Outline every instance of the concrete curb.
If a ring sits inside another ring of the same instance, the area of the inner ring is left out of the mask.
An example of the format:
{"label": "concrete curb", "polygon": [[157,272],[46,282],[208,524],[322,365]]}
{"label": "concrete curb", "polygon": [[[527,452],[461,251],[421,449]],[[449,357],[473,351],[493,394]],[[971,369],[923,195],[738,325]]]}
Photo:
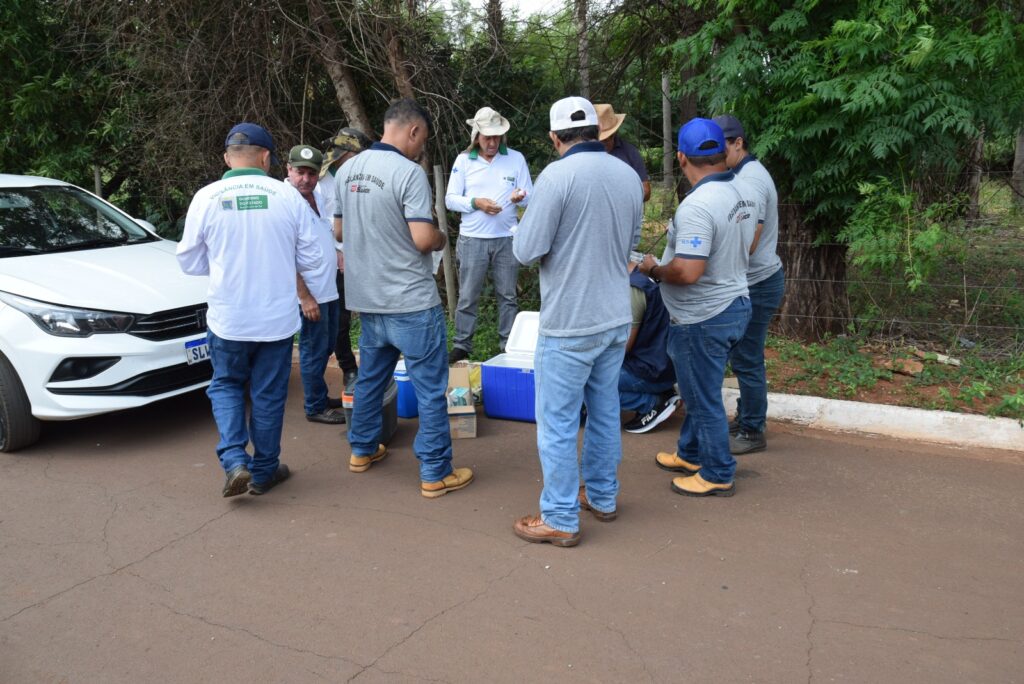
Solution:
{"label": "concrete curb", "polygon": [[[858,433],[962,447],[988,448],[1024,452],[1024,428],[1015,420],[950,412],[831,399],[810,396],[768,393],[768,419],[830,431]],[[737,389],[723,387],[722,392],[726,408],[730,413],[740,393]]]}

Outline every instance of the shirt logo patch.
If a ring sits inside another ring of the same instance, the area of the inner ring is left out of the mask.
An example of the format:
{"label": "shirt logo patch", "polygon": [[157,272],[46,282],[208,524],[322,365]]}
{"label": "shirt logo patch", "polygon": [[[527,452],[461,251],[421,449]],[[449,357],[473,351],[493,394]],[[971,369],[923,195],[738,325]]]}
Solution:
{"label": "shirt logo patch", "polygon": [[234,206],[231,198],[221,200],[221,206],[222,210],[233,210]]}
{"label": "shirt logo patch", "polygon": [[689,243],[693,248],[697,248],[702,244],[702,240],[699,237],[695,236],[689,241]]}
{"label": "shirt logo patch", "polygon": [[249,195],[247,196],[240,196],[236,198],[236,203],[238,211],[251,210],[259,210],[268,209],[268,195]]}

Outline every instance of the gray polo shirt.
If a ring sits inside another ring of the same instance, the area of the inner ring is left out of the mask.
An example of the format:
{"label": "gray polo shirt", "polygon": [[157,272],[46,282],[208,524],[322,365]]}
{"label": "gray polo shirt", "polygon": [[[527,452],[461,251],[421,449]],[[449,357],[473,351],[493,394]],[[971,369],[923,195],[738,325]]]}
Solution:
{"label": "gray polo shirt", "polygon": [[752,286],[775,274],[783,266],[777,252],[779,222],[778,215],[778,197],[776,187],[768,171],[754,155],[747,155],[733,170],[737,177],[751,185],[757,192],[763,226],[759,241],[754,253],[750,255],[747,275],[748,285]]}
{"label": "gray polo shirt", "polygon": [[425,310],[441,303],[433,273],[431,253],[423,254],[415,247],[408,222],[433,222],[430,186],[423,170],[391,145],[375,142],[370,148],[343,164],[336,174],[336,194],[335,217],[342,219],[345,257],[345,302],[348,310],[369,313],[408,313]]}
{"label": "gray polo shirt", "polygon": [[643,189],[638,176],[628,165],[606,153],[602,144],[596,141],[575,144],[564,156],[547,166],[537,179],[532,198],[513,240],[513,252],[524,266],[539,261],[541,298],[540,333],[547,336],[566,337],[595,334],[632,322],[627,264],[630,250],[638,239],[642,217]]}
{"label": "gray polo shirt", "polygon": [[671,224],[661,264],[668,264],[675,257],[706,260],[705,271],[695,284],[686,285],[661,284],[662,298],[669,312],[673,324],[695,324],[709,319],[722,312],[738,297],[749,295],[746,277],[750,247],[753,241],[759,216],[756,190],[728,171],[707,176],[695,185],[677,209]]}

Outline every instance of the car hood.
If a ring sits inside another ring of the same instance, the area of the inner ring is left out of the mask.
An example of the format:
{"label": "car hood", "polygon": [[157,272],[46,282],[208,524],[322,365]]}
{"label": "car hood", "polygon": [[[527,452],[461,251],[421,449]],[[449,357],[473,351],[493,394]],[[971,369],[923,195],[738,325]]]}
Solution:
{"label": "car hood", "polygon": [[141,244],[0,259],[0,290],[37,300],[60,305],[144,314],[192,305],[206,300],[208,278],[185,275],[179,268],[175,255],[176,243],[164,240]]}

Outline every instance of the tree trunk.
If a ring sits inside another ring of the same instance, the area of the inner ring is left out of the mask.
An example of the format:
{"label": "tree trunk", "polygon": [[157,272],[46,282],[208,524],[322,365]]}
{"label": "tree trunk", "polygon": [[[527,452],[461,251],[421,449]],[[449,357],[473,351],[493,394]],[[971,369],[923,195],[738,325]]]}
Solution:
{"label": "tree trunk", "polygon": [[826,333],[837,334],[844,332],[850,317],[848,300],[846,294],[846,246],[831,244],[813,246],[819,227],[805,220],[801,206],[779,202],[779,233],[778,251],[782,260],[786,281],[786,290],[776,323],[776,329],[784,334],[812,341],[820,340]]}
{"label": "tree trunk", "polygon": [[493,47],[497,51],[503,51],[504,45],[505,22],[502,10],[501,0],[487,0],[486,11],[488,30]]}
{"label": "tree trunk", "polygon": [[671,190],[674,184],[673,173],[674,146],[672,140],[672,109],[670,95],[670,77],[668,71],[663,71],[661,87],[662,91],[663,141],[663,184],[666,189]]}
{"label": "tree trunk", "polygon": [[575,18],[578,40],[578,51],[580,86],[580,95],[586,99],[590,98],[589,46],[588,35],[588,0],[575,0]]}
{"label": "tree trunk", "polygon": [[1014,203],[1020,209],[1024,210],[1024,127],[1017,133],[1012,179],[1011,183],[1014,195]]}
{"label": "tree trunk", "polygon": [[984,147],[984,131],[976,139],[972,148],[970,159],[970,164],[968,184],[968,190],[969,204],[967,216],[968,220],[975,220],[979,218],[980,214],[980,191],[982,176],[982,167]]}
{"label": "tree trunk", "polygon": [[323,40],[318,42],[315,51],[319,56],[335,88],[336,98],[350,125],[374,138],[374,130],[367,114],[350,68],[346,64],[336,29],[328,15],[322,0],[307,0],[307,6],[312,24]]}
{"label": "tree trunk", "polygon": [[388,59],[394,81],[398,92],[402,97],[413,99],[414,93],[412,82],[404,56],[403,50],[397,32],[392,28],[388,29]]}

